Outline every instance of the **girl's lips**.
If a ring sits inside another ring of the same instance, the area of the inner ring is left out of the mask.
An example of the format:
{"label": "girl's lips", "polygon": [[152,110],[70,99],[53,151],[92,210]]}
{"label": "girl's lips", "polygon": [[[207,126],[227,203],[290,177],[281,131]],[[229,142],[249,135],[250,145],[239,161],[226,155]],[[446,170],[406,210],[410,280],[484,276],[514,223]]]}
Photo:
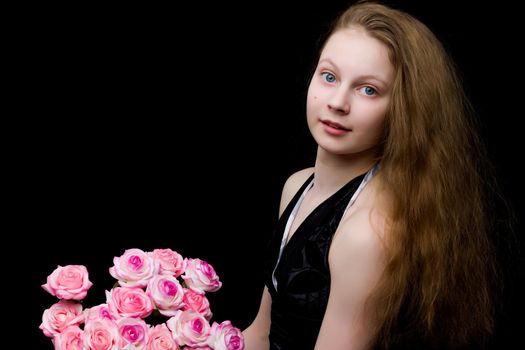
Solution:
{"label": "girl's lips", "polygon": [[335,129],[339,129],[345,131],[349,131],[351,130],[344,127],[340,124],[329,120],[321,120],[321,122],[325,125],[326,125]]}
{"label": "girl's lips", "polygon": [[327,120],[321,120],[321,122],[325,131],[329,134],[335,136],[341,136],[352,130],[343,127],[341,124]]}

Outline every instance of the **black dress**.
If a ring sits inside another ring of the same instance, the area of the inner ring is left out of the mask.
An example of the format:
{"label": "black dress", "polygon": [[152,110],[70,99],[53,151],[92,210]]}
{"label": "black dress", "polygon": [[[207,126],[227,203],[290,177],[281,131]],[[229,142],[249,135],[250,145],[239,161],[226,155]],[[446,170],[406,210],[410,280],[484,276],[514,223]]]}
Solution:
{"label": "black dress", "polygon": [[[330,275],[328,263],[328,253],[333,236],[351,198],[358,188],[365,174],[361,174],[346,184],[330,197],[314,209],[299,226],[284,248],[277,267],[281,242],[288,219],[305,189],[312,180],[314,175],[307,180],[288,205],[278,222],[273,236],[268,245],[264,270],[265,274],[265,283],[272,297],[270,339],[270,350],[298,349],[305,350],[314,348],[327,305],[330,289]],[[272,281],[272,274],[275,268],[274,276],[278,286],[276,290]]]}

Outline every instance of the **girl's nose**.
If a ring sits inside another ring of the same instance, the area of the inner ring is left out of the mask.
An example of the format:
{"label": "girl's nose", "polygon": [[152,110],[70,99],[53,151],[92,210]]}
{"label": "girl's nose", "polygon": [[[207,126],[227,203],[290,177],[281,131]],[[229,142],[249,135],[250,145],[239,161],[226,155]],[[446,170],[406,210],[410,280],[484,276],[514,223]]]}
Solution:
{"label": "girl's nose", "polygon": [[348,94],[348,90],[345,88],[341,88],[334,92],[334,93],[331,97],[328,102],[328,108],[333,111],[339,114],[345,115],[350,112],[350,103]]}

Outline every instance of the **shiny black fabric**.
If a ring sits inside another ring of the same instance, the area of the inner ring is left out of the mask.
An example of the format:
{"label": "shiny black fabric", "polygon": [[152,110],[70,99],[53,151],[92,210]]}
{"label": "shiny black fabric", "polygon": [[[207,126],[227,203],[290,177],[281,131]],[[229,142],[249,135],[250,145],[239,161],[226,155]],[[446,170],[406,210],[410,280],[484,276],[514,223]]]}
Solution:
{"label": "shiny black fabric", "polygon": [[335,231],[352,196],[364,177],[363,173],[349,182],[330,197],[313,210],[297,229],[285,247],[280,261],[275,273],[277,284],[277,290],[273,287],[272,278],[272,273],[277,261],[282,238],[287,221],[293,209],[306,187],[312,179],[313,175],[304,184],[291,201],[278,222],[272,238],[268,246],[265,264],[265,282],[272,297],[270,340],[270,349],[274,350],[297,349],[306,350],[314,348],[328,301],[330,286],[330,275],[328,263],[328,251]]}

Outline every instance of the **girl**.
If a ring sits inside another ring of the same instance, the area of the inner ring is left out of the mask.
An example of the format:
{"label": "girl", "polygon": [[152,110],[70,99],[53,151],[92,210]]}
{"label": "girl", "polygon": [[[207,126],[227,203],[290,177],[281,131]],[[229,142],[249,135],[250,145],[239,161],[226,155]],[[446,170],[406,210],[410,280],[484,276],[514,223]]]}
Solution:
{"label": "girl", "polygon": [[246,349],[283,349],[458,348],[480,342],[491,332],[493,320],[490,279],[495,263],[488,235],[488,217],[479,158],[480,145],[469,112],[469,106],[452,63],[441,44],[425,25],[406,13],[376,3],[357,3],[341,15],[324,45],[309,86],[307,101],[307,120],[310,131],[318,145],[315,167],[296,172],[288,180],[283,189],[279,222],[268,248],[266,271],[266,285],[257,317],[244,332]]}

